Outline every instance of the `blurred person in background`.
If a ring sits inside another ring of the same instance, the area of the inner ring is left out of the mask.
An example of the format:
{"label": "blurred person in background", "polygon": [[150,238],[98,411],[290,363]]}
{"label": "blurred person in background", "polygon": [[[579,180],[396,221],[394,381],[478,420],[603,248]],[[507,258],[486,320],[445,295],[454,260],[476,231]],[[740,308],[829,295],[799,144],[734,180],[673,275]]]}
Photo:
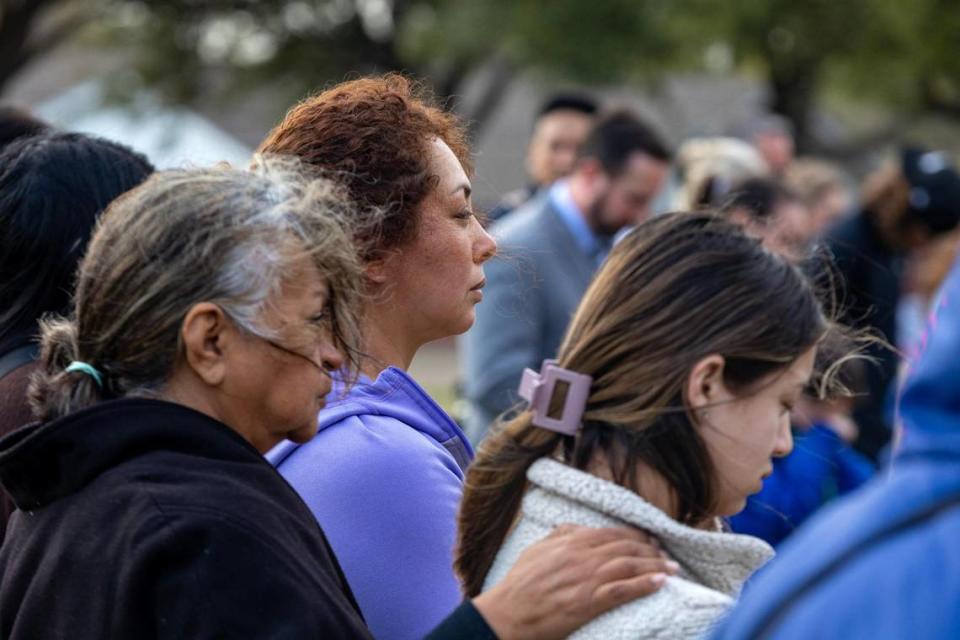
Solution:
{"label": "blurred person in background", "polygon": [[0,151],[9,144],[23,137],[35,135],[49,131],[51,127],[48,123],[37,118],[27,111],[10,105],[0,105]]}
{"label": "blurred person in background", "polygon": [[525,367],[538,367],[542,359],[554,357],[570,320],[589,282],[613,245],[614,235],[624,228],[641,223],[652,215],[651,205],[667,178],[671,153],[659,134],[629,111],[616,111],[600,117],[581,149],[572,175],[553,184],[543,198],[536,198],[491,229],[500,247],[500,255],[486,267],[486,302],[477,308],[477,322],[461,341],[461,377],[468,402],[466,428],[472,441],[479,442],[496,416],[517,403],[516,389]]}
{"label": "blurred person in background", "polygon": [[752,178],[734,186],[725,199],[719,213],[728,220],[742,227],[747,234],[760,238],[764,246],[794,262],[800,262],[809,256],[811,246],[810,219],[809,212],[800,199],[780,182],[769,178]]}
{"label": "blurred person in background", "polygon": [[729,137],[692,138],[683,143],[677,153],[675,168],[679,185],[675,192],[671,206],[673,211],[694,211],[702,209],[716,209],[721,205],[735,186],[751,178],[761,178],[769,176],[770,172],[764,160],[753,146],[737,138]]}
{"label": "blurred person in background", "polygon": [[708,212],[663,214],[636,227],[616,246],[587,291],[556,359],[545,361],[539,371],[526,370],[522,387],[529,407],[514,418],[494,425],[469,471],[460,516],[457,568],[469,597],[496,586],[524,549],[547,534],[552,526],[565,520],[589,527],[624,523],[650,532],[682,567],[660,592],[615,610],[582,628],[578,638],[700,638],[735,599],[745,579],[772,556],[772,549],[759,539],[724,532],[719,519],[741,511],[748,495],[759,491],[775,460],[791,452],[790,409],[811,379],[829,388],[832,359],[842,356],[843,334],[827,319],[811,286],[798,268],[765,249],[737,227]]}
{"label": "blurred person in background", "polygon": [[778,114],[768,113],[754,118],[741,127],[741,138],[755,147],[765,162],[774,177],[782,178],[794,159],[795,150],[794,129],[792,123],[785,117]]}
{"label": "blurred person in background", "polygon": [[[960,218],[960,177],[946,153],[907,147],[867,178],[858,210],[827,231],[826,242],[834,256],[835,269],[839,277],[840,299],[846,310],[847,324],[869,329],[891,345],[896,341],[896,315],[900,300],[905,256],[955,228]],[[898,369],[898,354],[877,344],[870,348],[869,355],[877,361],[877,365],[868,367],[866,373],[866,394],[858,400],[853,414],[861,432],[855,446],[875,461],[890,440],[889,391]]]}
{"label": "blurred person in background", "polygon": [[[32,421],[33,417],[27,398],[28,381],[37,369],[39,321],[46,314],[66,315],[69,310],[76,269],[101,212],[116,197],[141,183],[154,170],[146,158],[122,145],[77,133],[50,133],[23,137],[4,148],[0,155],[0,319],[0,436]],[[4,493],[0,498],[0,540],[12,505]]]}
{"label": "blurred person in background", "polygon": [[[847,494],[865,484],[874,475],[874,465],[864,456],[851,447],[859,432],[852,417],[853,397],[820,398],[816,389],[808,387],[792,410],[791,427],[794,432],[794,449],[788,456],[774,460],[772,475],[766,479],[760,492],[749,497],[745,509],[729,519],[730,525],[735,532],[758,537],[777,547],[795,530],[821,507],[835,498]],[[847,392],[855,396],[863,393],[863,362],[851,358],[840,365],[834,375]]]}
{"label": "blurred person in background", "polygon": [[364,298],[360,314],[363,342],[360,378],[348,393],[335,392],[319,415],[318,435],[308,443],[284,442],[272,450],[267,457],[303,498],[327,534],[374,636],[399,640],[421,638],[461,603],[460,587],[452,569],[457,513],[466,469],[473,457],[473,448],[459,427],[407,372],[416,352],[427,342],[465,332],[474,322],[475,307],[483,297],[485,263],[497,248],[472,212],[471,159],[464,128],[455,116],[441,110],[421,85],[392,73],[341,83],[296,105],[260,146],[261,151],[295,156],[308,165],[338,175],[361,209],[373,207],[387,212],[376,229],[368,229],[359,216],[351,229],[364,259]]}
{"label": "blurred person in background", "polygon": [[573,169],[579,149],[588,135],[598,109],[593,99],[588,96],[579,94],[556,94],[548,99],[540,108],[534,121],[533,132],[527,149],[526,169],[530,182],[524,187],[504,195],[500,203],[488,213],[489,221],[496,221],[522,205],[557,180],[570,174]]}
{"label": "blurred person in background", "polygon": [[[30,392],[39,421],[0,439],[0,480],[18,505],[0,553],[0,637],[10,640],[133,638],[372,638],[350,589],[319,524],[299,497],[260,454],[286,437],[303,443],[316,433],[316,415],[330,389],[332,371],[356,372],[362,269],[347,227],[378,213],[357,211],[342,187],[306,176],[291,160],[263,159],[246,172],[226,168],[162,172],[110,205],[80,265],[72,318],[47,318],[42,324],[42,363]],[[597,614],[658,587],[648,574],[666,566],[641,539],[631,531],[564,528],[525,557],[502,589],[464,603],[429,636],[436,640],[562,638]]]}
{"label": "blurred person in background", "polygon": [[906,256],[896,320],[897,325],[896,344],[907,361],[913,360],[922,346],[926,324],[940,287],[944,281],[960,250],[960,230],[954,230],[936,238],[924,246],[912,251]]}
{"label": "blurred person in background", "polygon": [[845,215],[852,213],[851,208],[853,204],[852,192],[847,179],[842,170],[830,163],[816,158],[802,157],[793,161],[787,169],[783,178],[784,184],[796,194],[805,204],[810,214],[810,233],[815,241],[819,241],[827,230],[836,224]]}
{"label": "blurred person in background", "polygon": [[890,467],[857,492],[826,507],[799,530],[780,548],[778,557],[750,582],[736,608],[725,618],[713,640],[767,639],[772,640],[846,640],[851,638],[949,640],[960,637],[960,550],[957,545],[960,529],[960,357],[960,264],[955,264],[939,299],[921,355],[912,363],[899,402],[899,432]]}

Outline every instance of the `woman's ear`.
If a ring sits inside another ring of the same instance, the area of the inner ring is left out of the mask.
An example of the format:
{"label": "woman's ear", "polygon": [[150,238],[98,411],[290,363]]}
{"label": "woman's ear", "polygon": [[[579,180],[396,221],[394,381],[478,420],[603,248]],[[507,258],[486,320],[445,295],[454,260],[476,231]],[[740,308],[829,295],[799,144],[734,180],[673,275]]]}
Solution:
{"label": "woman's ear", "polygon": [[185,364],[208,386],[219,386],[226,376],[227,368],[225,353],[229,345],[238,335],[236,327],[226,316],[220,307],[212,303],[204,302],[192,306],[186,315],[180,330],[185,352],[184,356]]}
{"label": "woman's ear", "polygon": [[378,285],[384,284],[387,280],[387,275],[389,271],[389,264],[388,255],[382,252],[378,257],[368,260],[364,265],[364,274],[367,280],[372,283]]}
{"label": "woman's ear", "polygon": [[716,353],[702,359],[695,364],[688,377],[687,382],[686,394],[689,405],[694,411],[702,410],[709,406],[729,398],[729,393],[723,379],[725,362],[724,358]]}
{"label": "woman's ear", "polygon": [[579,173],[584,177],[586,184],[589,188],[591,197],[596,197],[596,195],[605,193],[609,187],[610,179],[606,171],[598,159],[588,157],[580,160],[578,167]]}

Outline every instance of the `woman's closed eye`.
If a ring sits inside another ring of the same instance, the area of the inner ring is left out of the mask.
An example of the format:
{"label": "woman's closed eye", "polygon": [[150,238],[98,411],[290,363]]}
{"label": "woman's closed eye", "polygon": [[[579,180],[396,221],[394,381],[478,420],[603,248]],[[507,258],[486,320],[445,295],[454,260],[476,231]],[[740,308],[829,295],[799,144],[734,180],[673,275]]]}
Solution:
{"label": "woman's closed eye", "polygon": [[331,324],[332,315],[329,309],[324,309],[324,310],[310,317],[308,321],[311,325],[319,329],[324,330],[329,329]]}

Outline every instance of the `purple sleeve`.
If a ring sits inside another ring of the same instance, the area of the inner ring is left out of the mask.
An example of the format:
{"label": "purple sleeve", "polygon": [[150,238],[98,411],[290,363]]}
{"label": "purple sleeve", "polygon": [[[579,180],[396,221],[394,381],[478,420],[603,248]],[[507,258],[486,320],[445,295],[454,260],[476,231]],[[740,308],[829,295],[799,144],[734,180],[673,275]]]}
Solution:
{"label": "purple sleeve", "polygon": [[451,455],[437,441],[393,418],[366,415],[350,417],[326,428],[280,463],[278,470],[302,496],[327,535],[374,637],[391,639],[422,638],[460,604],[462,597],[452,567],[457,511],[462,492],[463,474]]}

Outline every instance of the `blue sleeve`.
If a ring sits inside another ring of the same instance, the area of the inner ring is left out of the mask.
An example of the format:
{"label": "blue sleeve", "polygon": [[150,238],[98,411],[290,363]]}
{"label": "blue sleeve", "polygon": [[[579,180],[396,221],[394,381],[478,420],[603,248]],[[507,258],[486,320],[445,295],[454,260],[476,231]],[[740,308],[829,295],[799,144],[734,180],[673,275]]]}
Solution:
{"label": "blue sleeve", "polygon": [[845,445],[837,454],[837,481],[839,493],[844,494],[859,488],[873,477],[875,470],[873,463],[867,458],[851,447]]}
{"label": "blue sleeve", "polygon": [[457,511],[462,493],[463,474],[453,458],[440,444],[394,418],[365,415],[349,417],[320,431],[316,437],[283,460],[277,468],[303,498],[325,531],[374,637],[395,639],[422,638],[461,603],[462,597],[452,566]]}
{"label": "blue sleeve", "polygon": [[[874,473],[874,466],[872,462],[854,449],[830,428],[822,424],[817,424],[809,432],[810,447],[817,450],[822,459],[830,464],[823,469],[824,481],[829,481],[837,495],[842,495],[858,488],[870,479]],[[828,498],[835,496],[824,496]]]}
{"label": "blue sleeve", "polygon": [[873,476],[873,466],[869,460],[854,450],[829,428],[823,425],[816,425],[797,438],[795,447],[789,456],[776,462],[773,475],[765,481],[762,491],[749,498],[746,509],[729,520],[735,532],[757,536],[776,546],[796,528],[830,499],[856,489]]}
{"label": "blue sleeve", "polygon": [[794,449],[787,457],[775,462],[774,472],[764,483],[761,492],[749,498],[747,506],[741,513],[730,519],[731,526],[736,532],[757,536],[774,545],[778,544],[823,504],[824,498],[824,486],[830,479],[834,469],[833,452],[836,445],[829,433],[822,433],[815,428],[797,437]]}
{"label": "blue sleeve", "polygon": [[[712,640],[741,640],[747,638],[762,638],[766,640],[842,640],[866,638],[873,640],[896,640],[907,638],[946,640],[960,637],[960,608],[956,604],[956,594],[960,592],[960,547],[956,543],[960,522],[957,511],[953,510],[874,541],[857,545],[854,551],[839,556],[831,552],[850,530],[841,517],[822,520],[816,536],[807,536],[800,548],[788,549],[769,564],[711,636]],[[828,552],[820,556],[808,548],[813,545]],[[897,497],[891,493],[885,499],[896,502]],[[869,517],[868,511],[857,515]]]}

